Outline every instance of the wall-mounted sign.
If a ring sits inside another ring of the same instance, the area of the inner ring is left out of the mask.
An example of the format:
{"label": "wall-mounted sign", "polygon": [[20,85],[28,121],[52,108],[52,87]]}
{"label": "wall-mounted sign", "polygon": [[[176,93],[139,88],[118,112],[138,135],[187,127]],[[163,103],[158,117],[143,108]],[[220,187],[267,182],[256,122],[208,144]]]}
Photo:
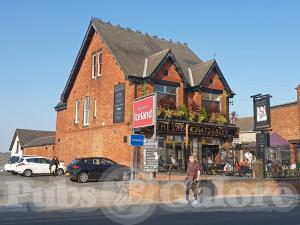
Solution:
{"label": "wall-mounted sign", "polygon": [[239,136],[239,129],[238,127],[228,126],[221,126],[209,124],[200,124],[192,123],[180,122],[176,122],[164,120],[158,120],[157,123],[157,131],[160,133],[170,133],[186,135],[186,124],[188,124],[188,133],[191,135],[206,137],[232,138],[238,138]]}
{"label": "wall-mounted sign", "polygon": [[271,127],[270,105],[270,95],[259,95],[253,98],[254,118],[254,130],[263,130],[267,129]]}
{"label": "wall-mounted sign", "polygon": [[143,146],[144,144],[144,135],[137,134],[134,134],[130,135],[130,145],[133,146]]}
{"label": "wall-mounted sign", "polygon": [[139,99],[134,101],[133,106],[133,128],[139,128],[143,127],[152,126],[155,124],[156,118],[156,106],[155,95],[152,95],[147,97]]}
{"label": "wall-mounted sign", "polygon": [[124,122],[125,106],[125,84],[118,84],[120,85],[115,85],[114,90],[114,100],[113,123],[119,123]]}

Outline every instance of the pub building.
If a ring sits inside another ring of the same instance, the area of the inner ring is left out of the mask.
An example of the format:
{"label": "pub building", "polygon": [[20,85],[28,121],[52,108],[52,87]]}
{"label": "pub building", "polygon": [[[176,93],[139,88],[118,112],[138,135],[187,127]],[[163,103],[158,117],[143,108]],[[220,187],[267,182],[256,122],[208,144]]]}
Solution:
{"label": "pub building", "polygon": [[[132,162],[132,148],[128,143],[128,136],[134,132],[143,134],[148,138],[154,137],[158,140],[159,154],[159,171],[173,170],[184,171],[188,157],[192,153],[196,153],[201,163],[206,164],[210,162],[217,165],[232,161],[232,142],[239,134],[239,129],[229,123],[229,101],[235,94],[230,88],[215,59],[203,61],[195,54],[187,44],[164,39],[127,28],[113,25],[96,18],[92,18],[85,37],[59,102],[56,106],[57,116],[55,149],[58,157],[68,163],[74,158],[86,156],[103,156],[130,166]],[[155,109],[151,112],[144,112],[138,115],[134,115],[133,104],[137,99],[156,93],[156,102]],[[155,126],[133,128],[134,120],[142,120],[157,116]],[[135,152],[134,160],[138,168],[143,169],[143,152],[141,148]]]}

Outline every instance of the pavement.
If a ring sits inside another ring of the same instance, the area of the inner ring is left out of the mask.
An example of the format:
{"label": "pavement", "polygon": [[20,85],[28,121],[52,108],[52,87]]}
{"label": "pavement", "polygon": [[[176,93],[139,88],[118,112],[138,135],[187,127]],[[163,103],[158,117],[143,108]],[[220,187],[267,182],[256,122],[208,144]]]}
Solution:
{"label": "pavement", "polygon": [[71,224],[122,224],[126,225],[141,224],[228,224],[263,224],[267,223],[274,224],[300,224],[299,218],[300,209],[299,205],[300,201],[300,195],[264,196],[255,196],[225,197],[214,198],[210,196],[200,196],[199,203],[193,206],[190,204],[185,204],[183,199],[177,199],[172,202],[154,202],[150,200],[140,199],[133,200],[128,197],[128,183],[124,182],[90,182],[83,184],[71,182],[66,176],[58,177],[43,176],[29,177],[15,176],[5,173],[0,173],[0,225],[19,224],[62,224],[66,225]]}

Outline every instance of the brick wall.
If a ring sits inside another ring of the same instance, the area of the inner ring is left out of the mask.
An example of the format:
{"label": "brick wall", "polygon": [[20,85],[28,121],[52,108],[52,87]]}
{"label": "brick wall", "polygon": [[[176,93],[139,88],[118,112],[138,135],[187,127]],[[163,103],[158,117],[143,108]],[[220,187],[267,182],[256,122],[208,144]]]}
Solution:
{"label": "brick wall", "polygon": [[26,155],[34,155],[46,157],[52,159],[56,154],[56,149],[54,145],[48,145],[44,146],[41,146],[26,148],[23,149],[23,154]]}
{"label": "brick wall", "polygon": [[287,140],[294,140],[299,139],[299,125],[298,108],[299,108],[297,104],[292,104],[294,105],[273,107],[271,110],[272,130],[273,132],[277,132],[280,135]]}
{"label": "brick wall", "polygon": [[[88,156],[106,156],[118,162],[129,165],[131,158],[131,148],[125,143],[123,143],[123,137],[129,135],[131,131],[132,104],[134,91],[134,85],[130,84],[129,81],[125,81],[125,77],[123,72],[112,55],[98,35],[94,34],[70,94],[67,103],[67,109],[57,113],[56,136],[56,144],[59,157],[64,159],[65,163],[69,163],[74,158]],[[113,124],[113,116],[114,86],[119,83],[125,83],[125,122],[121,124]],[[102,76],[96,79],[92,79],[91,65],[93,52],[102,49],[102,57],[103,61]],[[83,127],[83,114],[84,98],[90,95],[91,102],[89,127]],[[79,122],[76,126],[74,122],[75,114],[75,100],[80,99],[80,111]],[[96,117],[93,117],[94,107],[94,100],[96,100],[97,113]]]}

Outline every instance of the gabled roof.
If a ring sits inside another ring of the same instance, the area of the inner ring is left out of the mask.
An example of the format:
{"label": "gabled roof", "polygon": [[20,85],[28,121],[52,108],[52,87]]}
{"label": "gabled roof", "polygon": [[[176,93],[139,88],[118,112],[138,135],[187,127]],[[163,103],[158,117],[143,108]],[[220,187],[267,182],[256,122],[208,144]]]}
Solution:
{"label": "gabled roof", "polygon": [[54,145],[55,143],[55,136],[45,136],[47,137],[43,137],[37,138],[31,141],[25,145],[24,144],[24,148],[40,146],[50,145]]}
{"label": "gabled roof", "polygon": [[245,117],[241,118],[238,118],[236,122],[236,126],[240,128],[240,132],[253,132],[254,126],[254,118],[252,117]]}
{"label": "gabled roof", "polygon": [[[176,66],[179,70],[187,86],[191,86],[192,83],[199,84],[211,69],[212,64],[216,65],[216,62],[203,62],[186,44],[182,44],[177,42],[169,41],[138,32],[133,31],[128,28],[124,28],[107,23],[95,18],[92,18],[88,29],[81,47],[64,90],[61,98],[62,102],[56,108],[56,110],[64,109],[65,107],[61,107],[66,101],[73,85],[90,42],[95,31],[101,38],[106,46],[113,55],[115,59],[127,78],[135,78],[144,79],[152,75],[152,74],[164,59],[169,55],[176,60]],[[192,69],[192,79],[198,82],[191,82],[190,79],[189,68]],[[228,92],[231,92],[230,87]]]}
{"label": "gabled roof", "polygon": [[215,62],[215,60],[209,60],[209,61],[201,63],[194,65],[191,69],[192,72],[195,85],[199,85],[204,78],[209,72],[212,66]]}
{"label": "gabled roof", "polygon": [[20,129],[16,129],[15,133],[10,146],[10,151],[12,150],[16,137],[18,136],[20,143],[21,148],[22,148],[27,144],[37,138],[39,138],[49,136],[55,136],[55,131],[44,131],[38,130]]}
{"label": "gabled roof", "polygon": [[158,67],[163,60],[164,59],[167,57],[168,53],[170,53],[170,49],[165,49],[157,53],[155,53],[146,58],[145,61],[144,69],[145,71],[143,73],[143,77],[148,76],[150,76]]}

